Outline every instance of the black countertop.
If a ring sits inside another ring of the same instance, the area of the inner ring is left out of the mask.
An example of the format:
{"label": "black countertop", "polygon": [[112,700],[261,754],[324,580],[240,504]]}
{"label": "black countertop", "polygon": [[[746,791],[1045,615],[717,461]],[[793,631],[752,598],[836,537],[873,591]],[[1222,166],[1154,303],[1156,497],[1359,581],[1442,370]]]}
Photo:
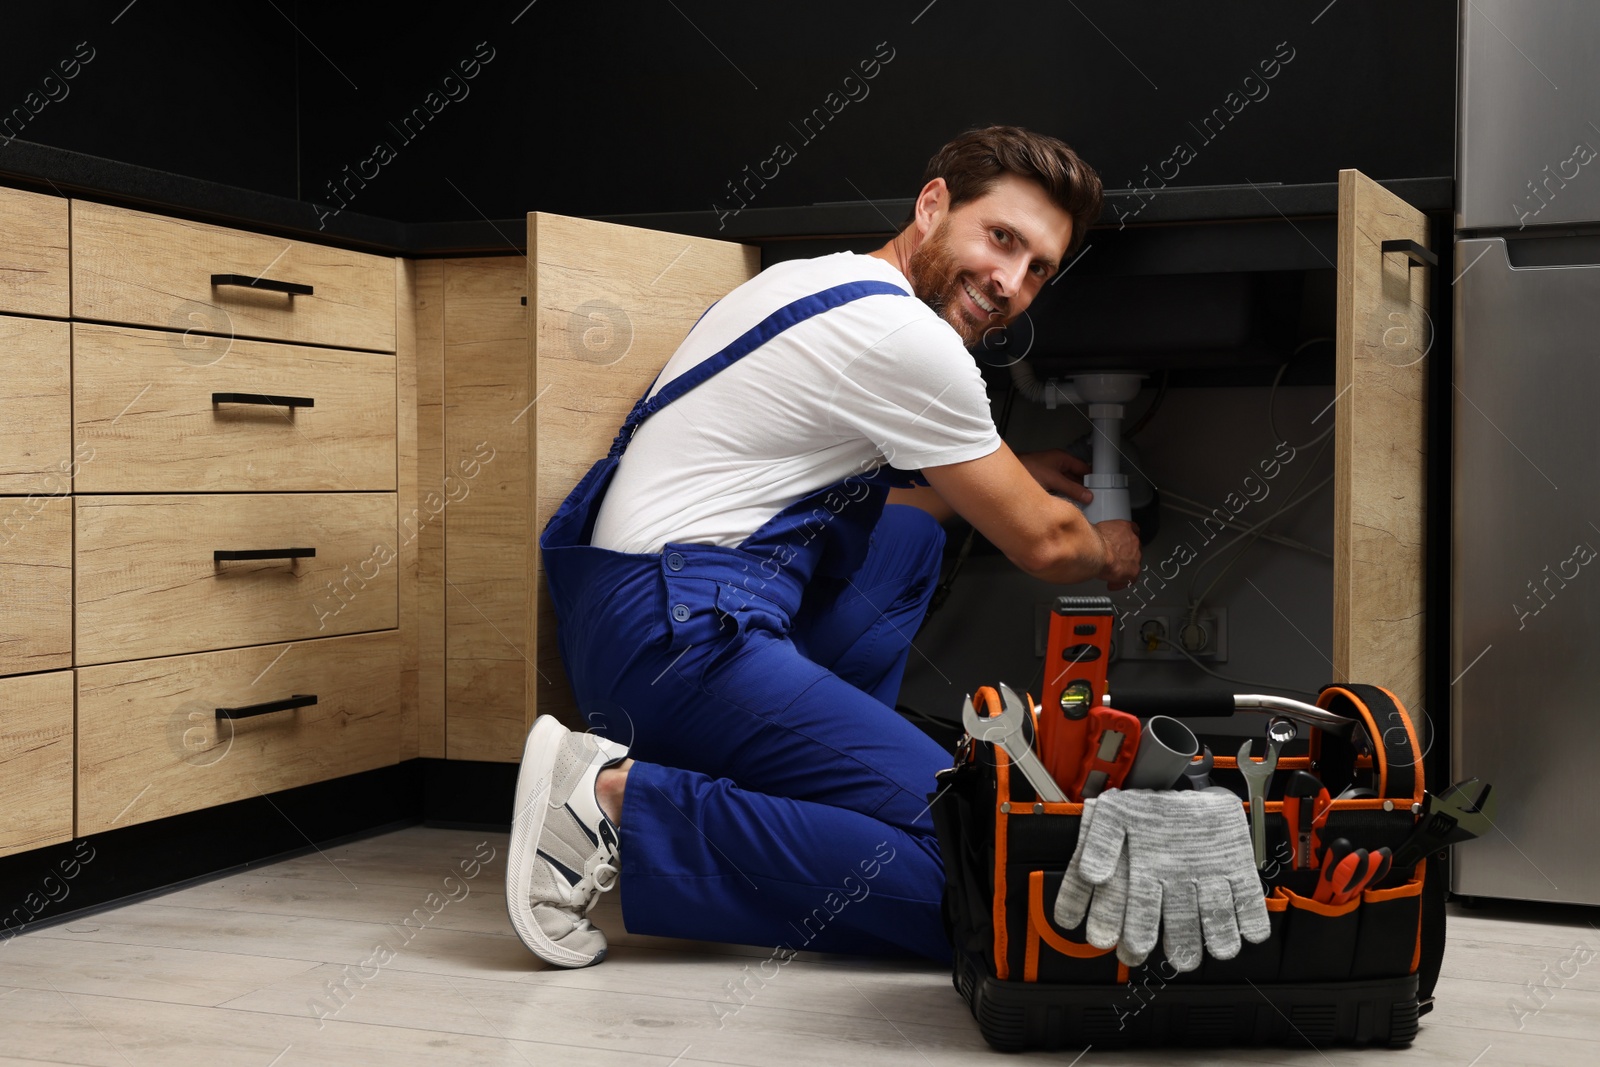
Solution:
{"label": "black countertop", "polygon": [[[310,203],[14,139],[0,146],[0,181],[8,185],[368,251],[416,258],[525,252],[525,219],[521,218],[409,223],[346,211],[331,214]],[[1337,182],[1299,185],[1267,184],[1107,191],[1101,226],[1118,228],[1324,217],[1337,214]],[[912,198],[750,209],[721,215],[714,211],[594,216],[598,220],[700,236],[755,243],[890,235],[911,210]],[[1447,212],[1453,208],[1454,184],[1450,176],[1385,180],[1380,183],[1426,213]]]}

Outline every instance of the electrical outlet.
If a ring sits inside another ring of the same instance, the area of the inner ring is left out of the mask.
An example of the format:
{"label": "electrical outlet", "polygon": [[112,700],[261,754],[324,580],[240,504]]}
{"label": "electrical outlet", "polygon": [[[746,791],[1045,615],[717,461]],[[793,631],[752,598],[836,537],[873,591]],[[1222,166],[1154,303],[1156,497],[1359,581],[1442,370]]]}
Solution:
{"label": "electrical outlet", "polygon": [[1227,661],[1227,617],[1225,608],[1203,608],[1191,625],[1187,607],[1150,605],[1138,614],[1121,618],[1116,633],[1120,659],[1124,661],[1187,661],[1187,657],[1171,646],[1180,645],[1196,659],[1209,664]]}

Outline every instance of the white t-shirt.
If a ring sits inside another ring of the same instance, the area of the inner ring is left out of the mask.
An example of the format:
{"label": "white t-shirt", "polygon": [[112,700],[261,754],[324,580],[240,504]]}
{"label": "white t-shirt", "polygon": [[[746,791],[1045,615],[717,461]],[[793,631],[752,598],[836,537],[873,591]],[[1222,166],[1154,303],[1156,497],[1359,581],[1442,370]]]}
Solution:
{"label": "white t-shirt", "polygon": [[[591,544],[627,553],[657,553],[667,541],[736,547],[786,506],[820,489],[888,463],[907,471],[982,458],[1000,446],[981,373],[954,329],[913,296],[873,295],[833,308],[791,327],[646,419],[627,448],[600,509]],[[655,390],[716,353],[778,309],[808,295],[851,281],[882,280],[911,292],[911,284],[894,266],[875,257],[846,252],[774,265],[728,294],[701,319],[665,366]]]}

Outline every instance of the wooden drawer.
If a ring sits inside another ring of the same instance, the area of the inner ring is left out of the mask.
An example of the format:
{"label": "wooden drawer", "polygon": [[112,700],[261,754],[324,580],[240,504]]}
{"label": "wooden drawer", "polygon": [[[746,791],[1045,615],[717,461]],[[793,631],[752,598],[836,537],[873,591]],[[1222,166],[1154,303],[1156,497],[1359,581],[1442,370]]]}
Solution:
{"label": "wooden drawer", "polygon": [[73,679],[71,670],[0,680],[0,797],[4,797],[4,816],[0,820],[0,856],[70,840],[73,835],[73,736],[74,732]]}
{"label": "wooden drawer", "polygon": [[0,493],[70,493],[72,485],[70,326],[61,322],[0,316]]}
{"label": "wooden drawer", "polygon": [[[248,337],[393,352],[396,333],[396,269],[394,259],[80,201],[72,201],[72,316],[78,318],[232,337]],[[247,285],[211,283],[216,275],[310,286],[311,295],[284,293]]]}
{"label": "wooden drawer", "polygon": [[[81,836],[397,763],[399,738],[399,641],[395,631],[84,668],[78,671],[78,832]],[[249,708],[311,694],[317,703],[233,719],[218,717],[217,708]]]}
{"label": "wooden drawer", "polygon": [[70,315],[68,201],[63,198],[0,187],[0,312],[66,317]]}
{"label": "wooden drawer", "polygon": [[[389,628],[397,626],[396,495],[391,493],[245,494],[75,497],[75,543],[77,664],[94,664]],[[216,561],[213,551],[275,551],[314,548],[315,557]]]}
{"label": "wooden drawer", "polygon": [[[342,490],[393,490],[396,486],[395,360],[388,355],[237,340],[216,362],[197,361],[176,334],[76,323],[73,328],[73,417],[76,451],[94,459],[81,465],[75,488],[78,493],[131,492]],[[304,399],[312,404],[266,404],[218,397],[225,394]]]}
{"label": "wooden drawer", "polygon": [[0,675],[60,669],[72,666],[72,501],[68,495],[0,497]]}

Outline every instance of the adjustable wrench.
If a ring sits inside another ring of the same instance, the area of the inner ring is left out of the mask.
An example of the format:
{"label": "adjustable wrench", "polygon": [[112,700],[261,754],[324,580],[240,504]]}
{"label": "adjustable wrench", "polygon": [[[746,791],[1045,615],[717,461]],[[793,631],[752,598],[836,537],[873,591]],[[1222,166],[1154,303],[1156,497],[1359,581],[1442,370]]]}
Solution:
{"label": "adjustable wrench", "polygon": [[1266,758],[1258,763],[1251,758],[1251,740],[1246,740],[1238,751],[1237,767],[1247,783],[1251,822],[1251,833],[1255,861],[1258,869],[1265,866],[1266,857],[1264,797],[1277,762],[1277,746],[1270,746]]}
{"label": "adjustable wrench", "polygon": [[1393,852],[1393,867],[1410,867],[1425,856],[1449,845],[1476,838],[1493,826],[1494,803],[1491,786],[1476,778],[1470,778],[1451,787],[1443,795],[1427,797],[1427,816],[1421,820],[1408,838]]}
{"label": "adjustable wrench", "polygon": [[963,721],[966,731],[973,739],[994,744],[1003,749],[1014,764],[1025,776],[1039,799],[1046,802],[1067,802],[1067,797],[1037,758],[1030,742],[1032,734],[1032,714],[1021,699],[1005,684],[1000,683],[1001,708],[998,713],[990,716],[980,716],[969,695],[963,707]]}

